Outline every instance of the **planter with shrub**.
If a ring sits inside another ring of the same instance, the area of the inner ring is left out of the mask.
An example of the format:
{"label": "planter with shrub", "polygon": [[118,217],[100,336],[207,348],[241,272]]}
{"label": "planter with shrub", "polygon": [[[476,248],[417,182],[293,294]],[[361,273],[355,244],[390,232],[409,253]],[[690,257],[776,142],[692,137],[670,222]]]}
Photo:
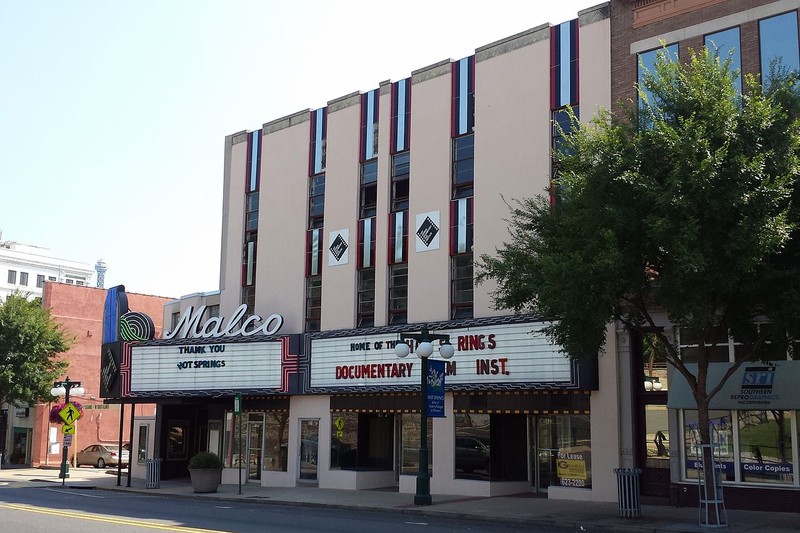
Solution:
{"label": "planter with shrub", "polygon": [[221,480],[223,464],[219,457],[212,452],[205,451],[198,453],[190,459],[188,466],[194,493],[209,493],[216,492]]}

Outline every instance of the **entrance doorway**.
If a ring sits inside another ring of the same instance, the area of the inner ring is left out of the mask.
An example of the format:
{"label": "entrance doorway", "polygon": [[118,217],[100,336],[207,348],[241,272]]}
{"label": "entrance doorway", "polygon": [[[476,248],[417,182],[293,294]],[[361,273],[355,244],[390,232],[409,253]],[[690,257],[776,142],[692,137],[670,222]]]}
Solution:
{"label": "entrance doorway", "polygon": [[319,429],[319,419],[300,419],[300,434],[301,440],[300,444],[299,471],[299,481],[304,482],[318,482],[318,451]]}
{"label": "entrance doorway", "polygon": [[558,451],[557,428],[555,415],[541,415],[529,417],[530,453],[530,459],[531,471],[530,478],[533,492],[540,493],[546,493],[549,486],[555,482],[557,476],[556,467],[556,462]]}
{"label": "entrance doorway", "polygon": [[248,420],[247,427],[246,457],[248,458],[247,463],[247,475],[246,479],[249,481],[260,481],[262,468],[262,455],[264,427],[264,415],[260,413],[258,414],[251,413]]}

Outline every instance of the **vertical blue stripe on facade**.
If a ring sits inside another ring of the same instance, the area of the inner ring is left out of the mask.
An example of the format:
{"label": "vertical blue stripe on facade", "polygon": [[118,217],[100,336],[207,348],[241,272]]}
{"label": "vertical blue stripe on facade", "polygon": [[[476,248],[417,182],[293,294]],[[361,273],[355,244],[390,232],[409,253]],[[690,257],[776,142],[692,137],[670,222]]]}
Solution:
{"label": "vertical blue stripe on facade", "polygon": [[568,105],[574,105],[578,103],[578,74],[577,70],[578,58],[578,19],[573,20],[551,27],[551,108],[556,109]]}
{"label": "vertical blue stripe on facade", "polygon": [[392,86],[392,102],[391,131],[391,153],[393,154],[407,150],[410,144],[410,99],[411,83],[409,78],[394,83]]}
{"label": "vertical blue stripe on facade", "polygon": [[261,139],[261,129],[250,133],[250,149],[248,175],[248,188],[247,192],[252,192],[258,190],[259,186],[260,169]]}
{"label": "vertical blue stripe on facade", "polygon": [[311,125],[311,133],[312,137],[311,142],[312,147],[311,154],[310,174],[315,175],[325,171],[325,148],[326,130],[327,108],[321,108],[311,112],[312,116]]}
{"label": "vertical blue stripe on facade", "polygon": [[453,127],[452,136],[455,137],[473,132],[474,126],[474,78],[475,56],[469,56],[453,63],[453,107],[452,111],[453,115]]}
{"label": "vertical blue stripe on facade", "polygon": [[377,156],[377,143],[376,134],[378,127],[379,88],[362,95],[361,130],[361,161],[367,161]]}
{"label": "vertical blue stripe on facade", "polygon": [[407,80],[402,80],[397,83],[398,87],[397,96],[397,134],[396,138],[397,140],[396,151],[401,151],[405,150],[405,120],[406,98],[406,91],[405,91]]}

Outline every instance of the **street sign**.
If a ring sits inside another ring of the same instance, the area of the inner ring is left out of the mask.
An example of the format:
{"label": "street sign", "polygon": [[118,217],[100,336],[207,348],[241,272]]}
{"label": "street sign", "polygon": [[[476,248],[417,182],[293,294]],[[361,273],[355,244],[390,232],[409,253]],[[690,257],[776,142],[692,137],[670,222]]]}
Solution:
{"label": "street sign", "polygon": [[75,434],[76,429],[75,425],[69,424],[64,424],[62,427],[62,432],[64,435],[68,435],[70,436]]}
{"label": "street sign", "polygon": [[69,403],[59,412],[59,416],[63,419],[66,424],[72,424],[80,418],[80,413],[73,403]]}
{"label": "street sign", "polygon": [[234,413],[237,415],[241,414],[241,394],[236,394],[234,397]]}
{"label": "street sign", "polygon": [[64,447],[68,447],[71,446],[72,442],[72,435],[70,434],[68,434],[64,436],[63,445]]}

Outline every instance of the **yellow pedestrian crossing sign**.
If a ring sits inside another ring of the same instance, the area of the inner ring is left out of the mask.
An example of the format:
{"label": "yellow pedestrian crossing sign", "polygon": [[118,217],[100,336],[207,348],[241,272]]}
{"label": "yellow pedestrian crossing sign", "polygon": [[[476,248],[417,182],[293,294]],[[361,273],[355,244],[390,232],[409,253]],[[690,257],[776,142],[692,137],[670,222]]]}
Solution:
{"label": "yellow pedestrian crossing sign", "polygon": [[67,424],[66,424],[62,426],[62,433],[65,435],[74,435],[76,430],[76,429],[75,425]]}
{"label": "yellow pedestrian crossing sign", "polygon": [[68,403],[59,413],[59,416],[63,419],[66,424],[72,424],[79,419],[81,415],[77,408],[72,403]]}

